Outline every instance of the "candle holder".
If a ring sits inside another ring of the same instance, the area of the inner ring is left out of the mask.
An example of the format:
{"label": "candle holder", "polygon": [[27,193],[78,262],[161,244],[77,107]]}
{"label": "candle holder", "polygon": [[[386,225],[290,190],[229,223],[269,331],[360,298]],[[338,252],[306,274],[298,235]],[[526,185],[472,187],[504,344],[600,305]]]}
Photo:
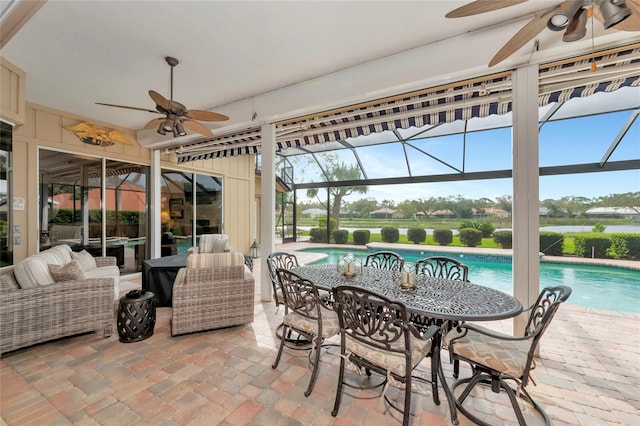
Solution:
{"label": "candle holder", "polygon": [[354,277],[358,273],[362,273],[362,259],[358,256],[351,253],[346,254],[338,257],[337,270],[343,274],[344,276],[349,278]]}
{"label": "candle holder", "polygon": [[415,266],[412,264],[405,264],[401,271],[400,278],[401,276],[400,283],[400,287],[405,290],[412,290],[416,288],[415,277]]}

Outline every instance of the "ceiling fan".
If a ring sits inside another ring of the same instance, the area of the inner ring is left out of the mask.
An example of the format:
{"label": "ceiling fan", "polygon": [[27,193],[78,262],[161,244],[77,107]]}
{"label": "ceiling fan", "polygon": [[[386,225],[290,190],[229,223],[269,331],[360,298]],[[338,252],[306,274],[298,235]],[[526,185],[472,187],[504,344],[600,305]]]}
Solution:
{"label": "ceiling fan", "polygon": [[151,120],[143,128],[148,130],[156,128],[158,133],[164,135],[168,133],[172,133],[174,137],[183,136],[187,134],[186,129],[205,136],[213,136],[212,131],[198,121],[227,121],[229,117],[218,113],[201,110],[197,110],[187,109],[185,105],[173,100],[173,68],[180,63],[176,58],[170,57],[165,58],[167,63],[171,68],[170,81],[171,79],[170,94],[170,99],[167,99],[156,91],[152,90],[148,91],[149,95],[156,104],[156,110],[136,107],[95,102],[99,105],[145,111],[164,115],[164,117]]}
{"label": "ceiling fan", "polygon": [[[545,27],[553,31],[564,31],[563,41],[568,42],[580,40],[586,35],[586,24],[591,12],[603,25],[605,29],[613,28],[624,31],[640,31],[640,0],[565,0],[556,6],[538,14],[508,41],[495,55],[487,65],[491,67],[501,62],[514,53],[528,42],[536,37]],[[454,18],[465,17],[497,10],[524,2],[528,0],[477,0],[453,10],[446,14],[446,18]]]}

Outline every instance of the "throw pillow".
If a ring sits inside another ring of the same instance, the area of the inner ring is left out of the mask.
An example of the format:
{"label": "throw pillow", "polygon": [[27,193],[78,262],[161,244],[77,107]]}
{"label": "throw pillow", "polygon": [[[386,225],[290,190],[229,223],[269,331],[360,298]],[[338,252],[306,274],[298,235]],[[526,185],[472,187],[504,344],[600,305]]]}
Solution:
{"label": "throw pillow", "polygon": [[60,282],[78,280],[84,280],[85,276],[83,268],[77,260],[73,260],[65,265],[57,265],[49,264],[48,266],[50,271],[56,282]]}
{"label": "throw pillow", "polygon": [[81,266],[84,271],[90,271],[97,268],[97,265],[94,257],[89,253],[85,249],[80,252],[72,252],[71,257],[79,262]]}
{"label": "throw pillow", "polygon": [[8,274],[4,274],[0,275],[0,290],[4,291],[18,289],[20,288],[17,283],[17,282],[14,277],[13,274],[9,273]]}

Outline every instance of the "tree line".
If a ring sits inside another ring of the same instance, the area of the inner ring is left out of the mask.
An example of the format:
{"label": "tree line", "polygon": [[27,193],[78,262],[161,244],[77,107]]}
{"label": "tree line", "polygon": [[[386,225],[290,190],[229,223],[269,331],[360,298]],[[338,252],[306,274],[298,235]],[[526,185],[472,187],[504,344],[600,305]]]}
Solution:
{"label": "tree line", "polygon": [[[405,200],[396,204],[393,200],[385,200],[379,201],[374,198],[364,198],[351,202],[343,202],[342,197],[332,197],[331,217],[337,217],[338,212],[353,217],[369,217],[372,212],[384,207],[402,212],[405,217],[415,217],[417,213],[441,210],[449,210],[458,218],[472,218],[475,213],[483,213],[485,209],[490,208],[505,210],[510,213],[512,209],[512,197],[508,195],[501,196],[494,199],[484,197],[477,199],[467,198],[461,195],[444,197],[431,197],[427,199],[420,199]],[[626,207],[640,209],[640,191],[614,194],[592,198],[577,196],[567,196],[556,199],[545,199],[540,202],[540,206],[547,208],[547,217],[580,217],[588,210],[595,207]],[[301,212],[307,209],[316,208],[326,210],[326,205],[318,200],[298,202],[298,211]]]}

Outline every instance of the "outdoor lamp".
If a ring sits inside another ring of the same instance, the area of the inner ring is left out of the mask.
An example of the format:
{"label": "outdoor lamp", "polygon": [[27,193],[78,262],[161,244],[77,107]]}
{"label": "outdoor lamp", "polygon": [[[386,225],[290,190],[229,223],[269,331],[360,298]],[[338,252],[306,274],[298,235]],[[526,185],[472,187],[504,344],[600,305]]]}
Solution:
{"label": "outdoor lamp", "polygon": [[624,3],[624,1],[618,0],[599,0],[598,4],[604,20],[603,24],[605,29],[608,29],[626,19],[631,15],[631,11]]}
{"label": "outdoor lamp", "polygon": [[259,258],[259,243],[258,245],[255,239],[254,240],[250,247],[251,256],[254,258]]}

